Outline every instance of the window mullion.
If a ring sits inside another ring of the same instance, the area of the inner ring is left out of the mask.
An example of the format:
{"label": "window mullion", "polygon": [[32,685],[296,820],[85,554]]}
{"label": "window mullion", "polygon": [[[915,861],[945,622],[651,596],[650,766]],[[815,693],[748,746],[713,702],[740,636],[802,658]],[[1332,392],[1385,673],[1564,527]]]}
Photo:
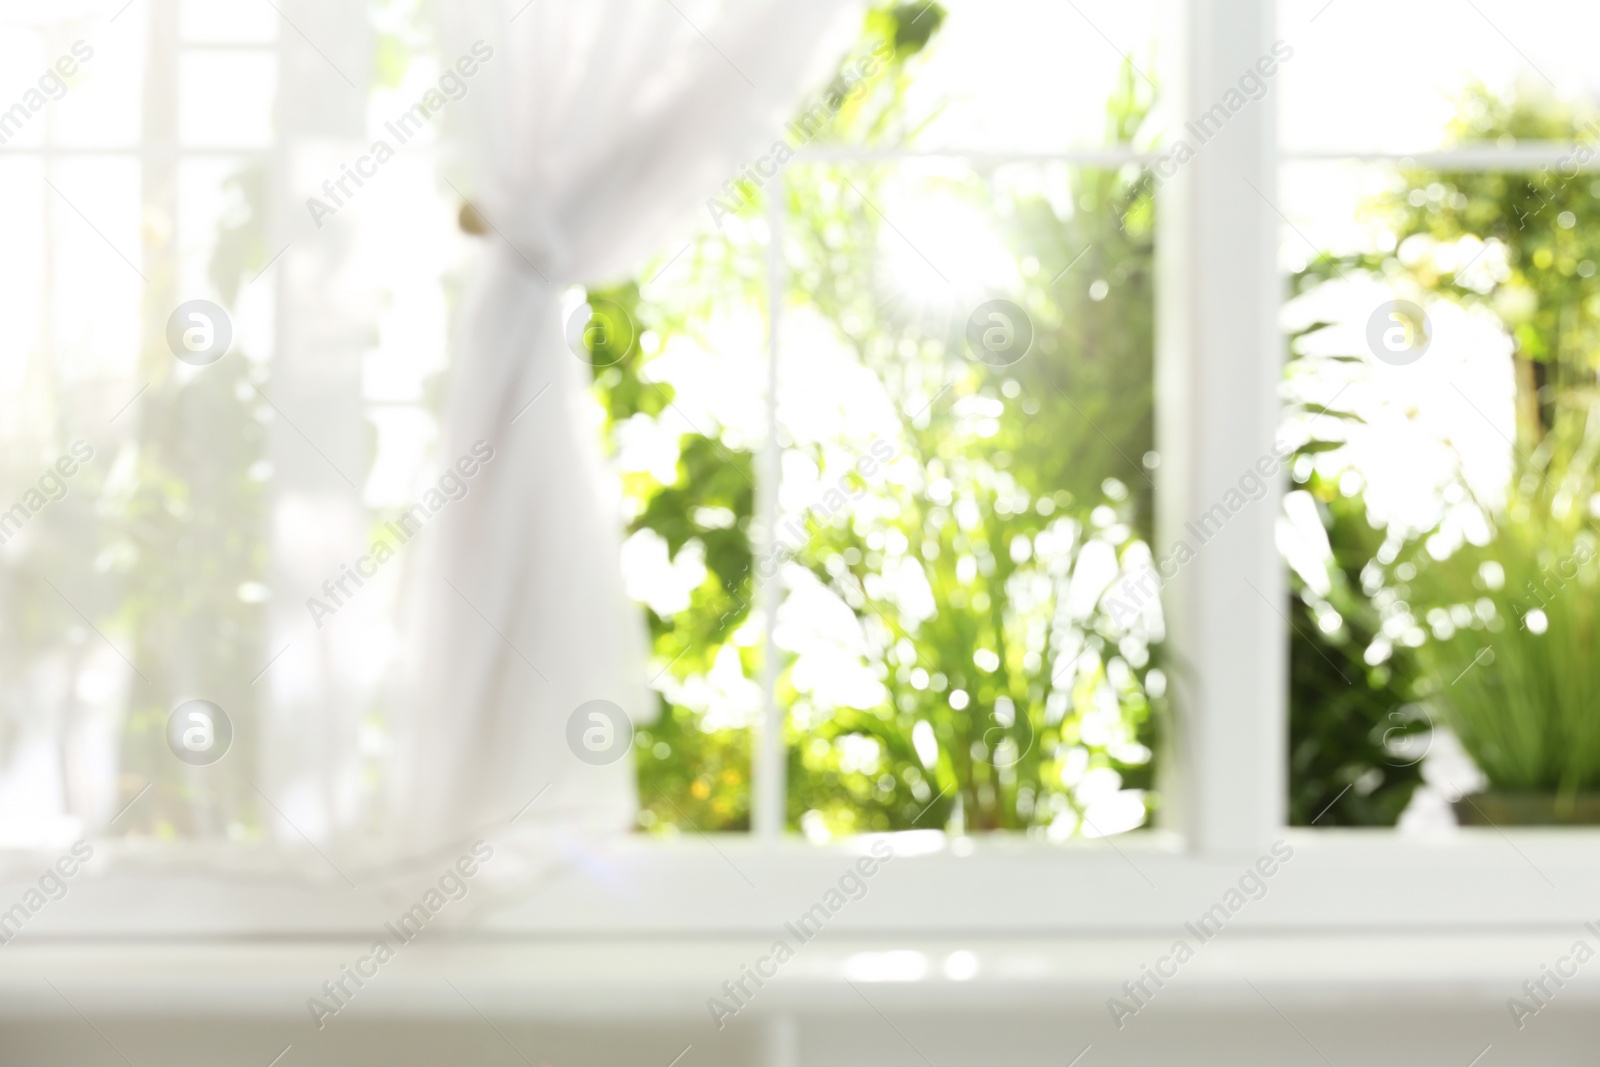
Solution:
{"label": "window mullion", "polygon": [[783,834],[786,822],[786,772],[785,713],[777,699],[779,652],[774,638],[782,590],[777,549],[777,528],[780,512],[781,451],[778,420],[779,363],[781,310],[786,277],[782,246],[786,192],[781,169],[768,187],[766,209],[768,240],[766,264],[769,331],[766,391],[766,434],[758,466],[756,502],[760,553],[754,566],[756,577],[756,607],[763,619],[762,702],[761,719],[755,731],[751,779],[752,828],[757,837],[774,840]]}
{"label": "window mullion", "polygon": [[[1274,90],[1253,102],[1238,91],[1238,80],[1272,52],[1272,0],[1188,0],[1183,6],[1182,70],[1166,150],[1171,158],[1154,166],[1160,183],[1157,391],[1159,479],[1156,552],[1163,576],[1175,729],[1166,790],[1169,815],[1199,851],[1252,850],[1268,839],[1284,822],[1287,649],[1285,582],[1273,539],[1283,476],[1274,452],[1283,347],[1277,325],[1281,286],[1274,262],[1277,224]],[[1221,129],[1195,127],[1204,115]],[[1258,474],[1268,487],[1262,495],[1253,483]]]}

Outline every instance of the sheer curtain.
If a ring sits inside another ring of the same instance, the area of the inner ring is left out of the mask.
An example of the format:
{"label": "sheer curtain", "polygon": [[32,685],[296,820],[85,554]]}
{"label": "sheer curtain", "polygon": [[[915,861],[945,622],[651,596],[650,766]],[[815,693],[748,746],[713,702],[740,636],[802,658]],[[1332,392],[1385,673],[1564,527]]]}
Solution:
{"label": "sheer curtain", "polygon": [[560,309],[563,288],[613,279],[670,239],[745,162],[766,152],[808,84],[826,75],[829,57],[848,43],[850,0],[748,0],[692,4],[677,0],[466,0],[444,6],[440,60],[475,57],[466,95],[454,107],[459,153],[447,175],[485,223],[481,260],[464,308],[443,435],[444,461],[489,447],[494,454],[433,539],[410,606],[408,653],[399,676],[405,696],[393,782],[398,847],[415,854],[487,829],[511,837],[626,826],[636,804],[631,757],[596,767],[577,758],[567,744],[568,717],[587,700],[610,700],[638,722],[653,715],[642,616],[625,600],[619,567],[621,516],[601,470],[585,393],[591,370],[568,348]]}
{"label": "sheer curtain", "polygon": [[[580,703],[609,699],[639,721],[651,714],[642,615],[621,592],[617,495],[608,492],[585,394],[591,370],[567,348],[559,309],[564,289],[620,276],[689,227],[723,183],[771,146],[805,90],[821,83],[853,36],[855,0],[469,0],[442,5],[440,67],[474,56],[464,94],[427,117],[453,132],[456,153],[437,189],[471,201],[489,224],[459,319],[439,464],[453,467],[480,442],[494,453],[370,591],[323,628],[307,620],[306,598],[370,546],[371,475],[360,371],[385,280],[376,252],[440,264],[433,196],[404,192],[429,151],[415,144],[322,227],[305,218],[305,203],[373,142],[370,14],[360,0],[290,0],[260,9],[227,7],[221,22],[175,0],[140,0],[115,19],[20,30],[26,69],[42,69],[81,35],[96,51],[67,95],[37,116],[0,172],[11,241],[1,258],[30,311],[0,345],[0,489],[8,506],[80,435],[96,452],[69,490],[0,550],[0,862],[35,862],[7,848],[54,848],[80,835],[134,839],[115,855],[134,872],[186,865],[219,877],[283,870],[294,852],[315,879],[366,872],[471,838],[530,839],[529,856],[552,856],[574,830],[626,826],[634,808],[632,758],[593,767],[568,749],[566,723]],[[234,350],[210,368],[178,364],[162,333],[174,305],[197,296],[223,303],[234,319]],[[159,727],[189,698],[217,701],[238,731],[225,760],[207,768],[178,763]],[[392,624],[386,597],[402,566],[406,573],[401,653],[388,674],[389,748],[367,726]],[[266,100],[253,126],[221,107],[215,129],[192,127],[207,96]],[[381,118],[417,99],[410,85],[376,107]],[[183,243],[140,220],[178,220]],[[247,857],[257,824],[274,847]],[[57,144],[106,152],[56,156]]]}

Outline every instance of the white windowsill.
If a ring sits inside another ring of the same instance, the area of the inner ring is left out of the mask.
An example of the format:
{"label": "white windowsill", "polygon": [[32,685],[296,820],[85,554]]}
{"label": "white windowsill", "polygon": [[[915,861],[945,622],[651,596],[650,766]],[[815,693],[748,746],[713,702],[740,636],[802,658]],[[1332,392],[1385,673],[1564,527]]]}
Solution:
{"label": "white windowsill", "polygon": [[[362,1016],[473,1017],[474,1010],[497,1016],[553,1019],[706,1019],[706,1000],[772,948],[772,937],[527,939],[423,935],[371,978],[352,1003]],[[1106,999],[1173,947],[1173,935],[1042,938],[917,936],[866,938],[825,932],[799,950],[753,1001],[759,1012],[831,1013],[863,1010],[855,985],[883,1010],[1102,1008]],[[1250,983],[1271,991],[1277,1004],[1376,1003],[1392,1009],[1399,1003],[1501,1008],[1505,998],[1583,935],[1577,932],[1273,935],[1227,930],[1199,949],[1160,993],[1163,1006],[1262,1007]],[[370,949],[370,938],[230,942],[17,943],[0,950],[0,1017],[74,1019],[74,1007],[94,1017],[160,1015],[305,1018],[306,999]],[[943,975],[944,962],[958,951],[976,960],[976,974],[959,982]],[[1574,983],[1562,996],[1574,1005],[1600,1000],[1593,983]],[[71,1007],[39,979],[41,973],[72,994]],[[446,978],[470,998],[470,1004],[450,992]],[[908,960],[925,970],[920,978],[910,974]]]}
{"label": "white windowsill", "polygon": [[[1600,831],[1490,830],[1415,837],[1376,831],[1286,831],[1295,853],[1185,971],[1185,988],[1226,990],[1238,968],[1313,990],[1334,986],[1351,993],[1381,983],[1505,989],[1508,967],[1518,981],[1600,919]],[[797,959],[784,983],[801,998],[837,996],[850,960],[862,951],[924,952],[931,979],[901,984],[963,999],[1019,981],[1046,992],[1119,985],[1128,969],[1170,943],[1236,884],[1259,854],[1197,855],[1158,833],[1048,847],[1018,839],[973,840],[971,854],[958,856],[936,834],[892,835],[898,855],[867,881],[866,895],[845,905]],[[731,839],[660,842],[631,837],[585,855],[539,889],[486,906],[482,894],[448,910],[405,951],[404,973],[425,984],[445,973],[470,975],[532,1011],[621,980],[638,1004],[672,1009],[691,988],[703,1001],[706,978],[764,951],[864,853],[864,840],[828,847]],[[299,883],[219,882],[128,871],[107,845],[63,898],[44,907],[0,953],[0,1002],[18,1010],[34,998],[40,972],[80,977],[114,1004],[130,1008],[151,998],[222,1012],[264,994],[281,978],[303,997],[355,949],[364,950],[410,902],[402,893],[353,890],[337,877]],[[944,954],[960,947],[979,955],[979,974],[969,983],[938,978]],[[406,1011],[406,981],[371,999]],[[0,901],[16,901],[31,883],[7,881]]]}
{"label": "white windowsill", "polygon": [[[837,926],[864,933],[961,929],[992,934],[1141,932],[1163,930],[1213,903],[1261,853],[1201,854],[1184,850],[1177,838],[1154,832],[1054,845],[1001,836],[950,843],[935,831],[888,835],[897,856],[868,881],[868,894],[835,917]],[[1600,903],[1587,893],[1600,879],[1600,829],[1471,829],[1404,835],[1382,830],[1284,830],[1295,856],[1268,880],[1267,896],[1242,911],[1239,920],[1264,929],[1519,927],[1600,919]],[[502,901],[481,917],[481,929],[512,934],[649,935],[762,932],[788,912],[804,910],[866,850],[868,838],[824,846],[720,835],[669,842],[628,836],[570,856],[560,871],[522,901]],[[160,874],[148,849],[101,845],[64,900],[42,910],[28,938],[319,935],[365,929],[379,902],[346,884],[313,854],[301,854],[302,877],[209,879],[190,873]],[[55,854],[35,853],[31,863],[14,853],[3,858],[11,877],[0,881],[0,902],[17,899]],[[194,860],[196,851],[161,845],[173,858]]]}

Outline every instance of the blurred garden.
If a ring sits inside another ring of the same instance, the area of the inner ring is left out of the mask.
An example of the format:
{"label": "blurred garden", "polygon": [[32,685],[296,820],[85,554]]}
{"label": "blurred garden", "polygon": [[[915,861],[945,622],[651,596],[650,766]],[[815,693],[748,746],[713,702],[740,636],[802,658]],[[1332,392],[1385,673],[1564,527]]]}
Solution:
{"label": "blurred garden", "polygon": [[[1030,164],[798,162],[784,169],[782,253],[786,264],[779,395],[781,545],[777,699],[789,711],[788,823],[815,839],[870,829],[1036,830],[1051,836],[1129,830],[1150,811],[1164,678],[1153,654],[1162,634],[1158,609],[1113,620],[1099,596],[1123,568],[1148,555],[1152,499],[1153,206],[1136,173]],[[762,615],[753,607],[761,542],[757,486],[763,419],[768,183],[737,216],[644,271],[645,282],[589,295],[621,307],[640,325],[623,352],[595,348],[596,380],[633,518],[623,566],[649,613],[662,718],[637,736],[643,826],[654,831],[748,827],[750,728],[762,705]],[[907,104],[908,89],[945,13],[921,2],[874,10],[857,54],[887,41],[894,59],[847,99],[818,145],[903,145],[928,118]],[[975,307],[997,295],[1024,307],[1032,339],[1026,356],[1004,366],[974,358],[965,333]],[[1149,112],[1149,95],[1128,69],[1104,113],[1111,141],[1133,140]],[[860,456],[891,456],[871,477]],[[970,287],[953,267],[989,273]]]}
{"label": "blurred garden", "polygon": [[[1150,823],[1167,716],[1159,608],[1113,618],[1106,590],[1149,564],[1154,480],[1162,475],[1153,440],[1154,198],[1141,168],[861,158],[827,148],[906,148],[937,115],[912,88],[940,46],[945,8],[913,2],[874,9],[852,56],[891,46],[893,59],[858,85],[847,61],[833,86],[838,114],[778,182],[739,184],[741,211],[649,265],[636,282],[588,295],[623,309],[639,328],[594,344],[595,385],[631,519],[624,569],[650,620],[660,719],[637,735],[642,827],[652,833],[749,828],[751,732],[766,699],[757,573],[765,563],[778,577],[776,701],[787,710],[788,824],[812,839],[883,829],[1023,830],[1053,839],[1120,832]],[[1435,172],[1403,165],[1365,168],[1360,213],[1366,248],[1321,249],[1291,267],[1287,293],[1284,439],[1294,447],[1280,543],[1291,569],[1289,807],[1293,824],[1394,826],[1421,785],[1436,726],[1450,729],[1495,788],[1581,794],[1600,773],[1600,720],[1594,717],[1595,460],[1600,428],[1592,413],[1600,184],[1583,172]],[[1592,141],[1592,115],[1532,89],[1497,95],[1480,86],[1460,95],[1452,139],[1501,144]],[[778,377],[780,555],[761,554],[768,243],[776,239],[784,263]],[[1368,311],[1404,345],[1434,347],[1427,389],[1479,411],[1477,426],[1442,430],[1370,338]],[[966,329],[975,306],[999,296],[1022,307],[1033,336],[1025,357],[1001,366],[976,357]],[[1128,60],[1104,111],[1106,145],[1154,144],[1156,91]],[[1500,401],[1452,385],[1449,360],[1465,361],[1500,390]],[[1406,486],[1395,488],[1394,448],[1425,436]],[[1396,298],[1428,310],[1417,322],[1382,312]]]}
{"label": "blurred garden", "polygon": [[[635,733],[641,830],[657,835],[750,829],[754,730],[771,698],[786,716],[786,826],[816,842],[870,830],[1018,831],[1049,840],[1118,834],[1160,821],[1159,767],[1174,754],[1163,619],[1156,599],[1119,611],[1110,591],[1150,571],[1161,460],[1155,438],[1156,194],[1139,162],[1054,159],[1073,144],[1128,154],[1158,150],[1165,127],[1155,54],[1116,52],[1059,106],[1000,107],[973,85],[971,43],[1045,9],[997,14],[974,2],[915,0],[872,6],[834,78],[801,107],[802,142],[770,179],[744,167],[711,194],[699,230],[644,264],[633,280],[569,298],[614,311],[630,328],[582,334],[598,422],[628,525],[621,567],[649,628],[656,717]],[[1600,577],[1600,418],[1595,407],[1600,318],[1599,112],[1584,97],[1524,81],[1452,90],[1443,145],[1515,152],[1553,145],[1555,162],[1423,166],[1408,158],[1285,163],[1283,446],[1292,454],[1278,543],[1289,571],[1288,811],[1295,826],[1395,826],[1431,787],[1468,822],[1540,796],[1547,822],[1579,818],[1600,774],[1595,594]],[[164,760],[163,724],[173,703],[198,685],[235,712],[244,760],[257,754],[269,606],[269,335],[241,330],[237,359],[201,378],[174,370],[152,317],[128,389],[34,374],[25,387],[41,413],[76,389],[114,417],[136,392],[151,413],[51,515],[63,534],[26,540],[36,567],[5,570],[11,678],[55,656],[63,723],[107,738],[118,780],[60,770],[86,798],[158,788],[119,830],[168,837],[258,834],[262,811],[241,781],[210,797]],[[362,506],[373,530],[405,509],[437,428],[455,289],[455,202],[421,154],[389,194],[392,212],[426,199],[428,257],[370,254],[389,273],[364,381]],[[246,324],[270,319],[258,279],[270,262],[265,164],[228,158],[187,164],[185,189],[205,191],[189,263]],[[420,4],[381,3],[374,98],[399,98],[430,69]],[[380,781],[389,709],[376,699],[365,717],[362,780]],[[353,693],[384,672],[385,636],[348,656]],[[38,575],[82,555],[106,581],[58,590]],[[1471,772],[1429,781],[1430,758],[1460,749]],[[161,274],[150,283],[165,307],[198,281]],[[143,162],[151,189],[177,189],[170,161]],[[128,647],[126,661],[79,623],[79,611]],[[776,301],[776,426],[766,383]],[[145,227],[152,262],[166,238]],[[143,684],[120,693],[125,667]]]}
{"label": "blurred garden", "polygon": [[[1581,168],[1594,149],[1595,110],[1555,98],[1545,87],[1523,83],[1507,94],[1472,85],[1460,97],[1448,137],[1457,143],[1560,146],[1561,162],[1529,172],[1433,171],[1404,165],[1373,176],[1363,215],[1376,237],[1370,251],[1319,254],[1293,278],[1294,300],[1310,307],[1319,293],[1369,278],[1426,312],[1425,322],[1391,321],[1402,334],[1422,327],[1434,358],[1463,361],[1430,385],[1445,401],[1469,412],[1464,429],[1433,433],[1427,447],[1445,462],[1429,465],[1420,451],[1407,456],[1425,472],[1421,508],[1407,517],[1386,506],[1375,515],[1356,456],[1378,422],[1424,425],[1427,405],[1401,389],[1375,389],[1368,353],[1319,341],[1334,324],[1318,321],[1297,323],[1291,372],[1347,384],[1345,411],[1325,425],[1321,453],[1295,470],[1326,532],[1330,565],[1297,569],[1292,699],[1291,808],[1296,823],[1375,825],[1394,824],[1418,784],[1431,726],[1448,727],[1487,780],[1489,795],[1553,796],[1549,821],[1563,821],[1600,777],[1600,718],[1595,715],[1595,519],[1600,510],[1594,477],[1600,446],[1594,383],[1600,293],[1593,282],[1600,255],[1600,182]],[[1485,804],[1467,800],[1455,804],[1464,821],[1483,822]],[[1473,372],[1496,378],[1490,396],[1470,395]],[[1445,783],[1449,793],[1474,792],[1466,783]]]}

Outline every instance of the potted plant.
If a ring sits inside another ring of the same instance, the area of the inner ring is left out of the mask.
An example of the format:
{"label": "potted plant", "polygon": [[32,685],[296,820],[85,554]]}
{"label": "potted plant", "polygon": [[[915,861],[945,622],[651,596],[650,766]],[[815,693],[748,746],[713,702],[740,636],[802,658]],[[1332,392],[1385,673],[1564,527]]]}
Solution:
{"label": "potted plant", "polygon": [[1438,528],[1392,555],[1376,600],[1386,619],[1379,640],[1414,646],[1424,669],[1426,695],[1489,781],[1488,791],[1454,801],[1459,820],[1467,825],[1600,823],[1600,529],[1594,472],[1600,449],[1600,405],[1574,401],[1531,455],[1520,454],[1503,504],[1478,500],[1466,490]]}

